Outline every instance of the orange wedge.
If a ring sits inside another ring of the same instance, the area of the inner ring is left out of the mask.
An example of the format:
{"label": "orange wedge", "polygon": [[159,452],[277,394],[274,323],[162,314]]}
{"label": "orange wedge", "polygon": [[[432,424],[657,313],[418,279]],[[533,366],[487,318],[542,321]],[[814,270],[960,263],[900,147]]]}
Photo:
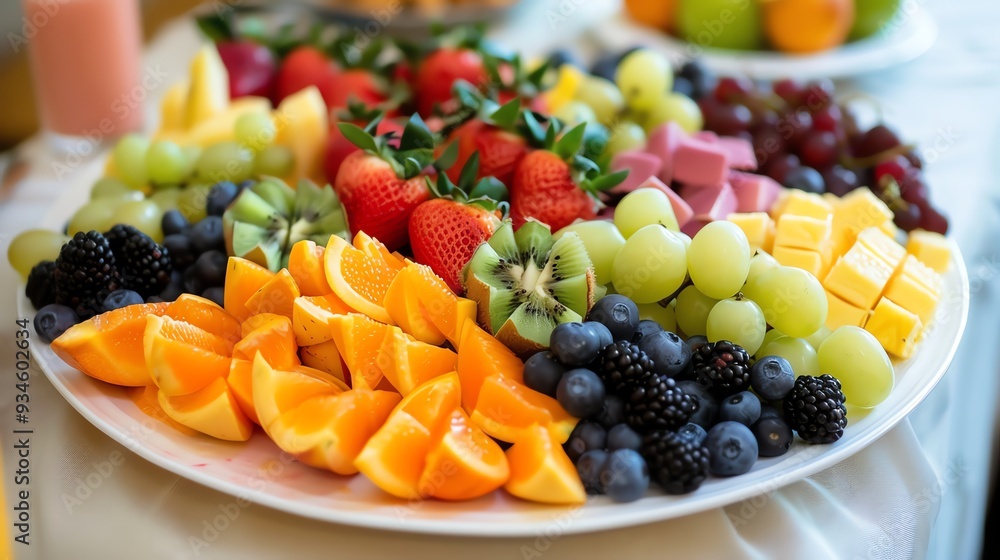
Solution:
{"label": "orange wedge", "polygon": [[228,262],[224,290],[224,308],[239,321],[243,321],[253,314],[246,306],[247,301],[274,276],[273,272],[249,260],[238,257],[230,257]]}
{"label": "orange wedge", "polygon": [[433,378],[455,371],[458,357],[453,351],[428,344],[415,339],[398,329],[389,329],[381,347],[379,367],[391,385],[404,396],[413,391],[416,387]]}
{"label": "orange wedge", "polygon": [[96,316],[71,327],[51,343],[52,350],[66,363],[87,375],[112,384],[139,387],[152,383],[146,364],[143,348],[143,339],[148,315],[163,316],[169,303],[153,303],[128,306]]}
{"label": "orange wedge", "polygon": [[423,342],[437,346],[442,345],[447,339],[427,317],[421,312],[419,297],[417,293],[420,287],[420,267],[424,266],[415,263],[411,263],[400,271],[389,287],[384,299],[384,307],[397,325],[406,333]]}
{"label": "orange wedge", "polygon": [[253,360],[259,351],[271,366],[280,369],[289,369],[300,364],[297,352],[298,348],[290,319],[282,315],[271,315],[267,321],[254,329],[243,337],[233,348],[233,357],[249,360]]}
{"label": "orange wedge", "polygon": [[253,404],[261,425],[268,433],[272,424],[283,414],[294,409],[313,396],[341,394],[347,388],[340,382],[317,370],[299,369],[287,371],[275,368],[268,364],[262,354],[258,353],[252,363]]}
{"label": "orange wedge", "polygon": [[214,302],[202,297],[186,293],[181,295],[167,307],[165,315],[177,320],[186,322],[217,335],[233,344],[239,341],[242,336],[241,333],[240,322]]}
{"label": "orange wedge", "polygon": [[319,296],[332,292],[326,280],[323,259],[325,248],[310,240],[301,240],[294,244],[289,254],[288,271],[294,279],[302,295],[311,296]]}
{"label": "orange wedge", "polygon": [[143,347],[146,364],[150,375],[165,396],[176,396],[190,394],[202,389],[216,380],[227,376],[230,368],[230,344],[216,335],[185,322],[149,314],[143,338]]}
{"label": "orange wedge", "polygon": [[526,429],[524,438],[510,447],[506,452],[510,470],[510,476],[504,487],[511,495],[534,502],[558,504],[583,504],[586,500],[586,492],[575,467],[559,443],[552,438],[551,431],[542,426],[534,425]]}
{"label": "orange wedge", "polygon": [[548,428],[558,443],[564,443],[579,420],[567,413],[555,399],[532,390],[516,381],[498,375],[484,379],[475,407],[470,415],[471,419],[488,434],[503,441],[514,443],[526,438],[536,424]]}
{"label": "orange wedge", "polygon": [[331,341],[326,342],[314,345],[300,347],[299,354],[302,364],[309,367],[317,369],[329,374],[343,382],[349,382],[349,377],[345,375],[346,366],[344,365],[335,342]]}
{"label": "orange wedge", "polygon": [[331,334],[329,320],[335,315],[325,308],[315,303],[314,299],[322,299],[322,297],[314,298],[303,296],[295,299],[292,314],[292,324],[297,344],[303,346],[318,344],[331,340]]}
{"label": "orange wedge", "polygon": [[464,500],[477,498],[497,489],[507,482],[510,472],[507,459],[503,451],[497,443],[471,422],[463,410],[455,409],[439,443],[429,451],[418,485],[420,494],[446,500]]}
{"label": "orange wedge", "polygon": [[246,301],[246,308],[254,314],[273,313],[285,316],[291,320],[294,300],[301,295],[300,291],[293,278],[287,269],[282,269],[270,279]]}
{"label": "orange wedge", "polygon": [[253,430],[253,424],[241,410],[225,380],[221,378],[215,378],[208,385],[193,393],[180,396],[167,396],[162,389],[159,393],[159,403],[167,415],[179,423],[193,429],[219,439],[234,441],[245,441],[250,438]]}
{"label": "orange wedge", "polygon": [[458,352],[457,369],[462,385],[462,404],[466,411],[471,413],[475,407],[481,387],[486,378],[499,376],[523,384],[523,362],[502,343],[477,325],[475,321],[467,321],[464,325]]}
{"label": "orange wedge", "polygon": [[324,262],[327,280],[334,293],[348,306],[378,321],[391,324],[392,320],[383,306],[384,297],[389,287],[399,270],[396,266],[399,262],[390,254],[391,261],[386,261],[377,247],[366,251],[360,250],[337,236],[332,235],[324,253]]}
{"label": "orange wedge", "polygon": [[231,360],[229,373],[226,379],[234,398],[242,411],[252,422],[259,425],[260,422],[253,404],[253,363],[249,360],[235,358]]}
{"label": "orange wedge", "polygon": [[380,356],[383,339],[391,328],[399,329],[373,320],[357,312],[345,315],[335,315],[329,321],[331,335],[351,375],[353,388],[359,386],[355,380],[363,377],[365,386],[372,388],[377,387],[383,376],[379,362],[385,360]]}

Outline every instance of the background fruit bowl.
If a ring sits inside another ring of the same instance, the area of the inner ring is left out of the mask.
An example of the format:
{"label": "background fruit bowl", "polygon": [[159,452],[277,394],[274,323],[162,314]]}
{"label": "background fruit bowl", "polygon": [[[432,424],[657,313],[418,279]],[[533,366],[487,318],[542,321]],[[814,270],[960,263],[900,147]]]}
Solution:
{"label": "background fruit bowl", "polygon": [[[438,534],[494,536],[533,535],[547,523],[568,517],[574,521],[562,530],[572,533],[628,526],[686,515],[742,500],[800,480],[844,460],[885,434],[924,399],[946,372],[964,330],[969,304],[968,277],[959,251],[953,247],[953,261],[945,277],[944,293],[949,295],[918,354],[910,360],[895,363],[896,385],[887,400],[864,416],[852,410],[844,438],[831,445],[811,446],[797,440],[785,456],[760,460],[748,474],[731,478],[711,478],[694,494],[677,497],[651,492],[648,498],[627,504],[615,504],[605,497],[591,498],[585,508],[571,509],[531,504],[498,492],[470,502],[450,503],[431,500],[414,504],[390,498],[364,477],[339,477],[301,464],[279,451],[263,433],[257,432],[247,443],[233,444],[203,436],[189,436],[146,414],[135,401],[141,391],[118,388],[93,380],[60,361],[47,346],[36,346],[36,359],[41,369],[64,398],[92,424],[129,449],[158,466],[203,485],[277,509],[325,521],[390,530]],[[84,189],[69,189],[50,212],[44,226],[62,223],[75,207],[72,194]],[[28,318],[33,315],[31,305],[21,292],[18,302],[19,313]]]}

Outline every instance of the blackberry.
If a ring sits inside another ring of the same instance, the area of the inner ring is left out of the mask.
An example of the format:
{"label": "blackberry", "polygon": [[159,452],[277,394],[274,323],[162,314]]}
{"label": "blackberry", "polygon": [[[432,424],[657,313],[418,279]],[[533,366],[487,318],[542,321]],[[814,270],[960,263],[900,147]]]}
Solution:
{"label": "blackberry", "polygon": [[832,443],[840,439],[847,424],[845,397],[841,389],[841,382],[827,373],[817,377],[802,375],[797,378],[793,387],[783,401],[783,408],[785,419],[804,441],[813,444]]}
{"label": "blackberry", "polygon": [[626,399],[626,413],[627,423],[640,434],[665,429],[675,430],[685,424],[698,408],[697,401],[677,387],[674,379],[664,376],[650,373],[634,388]]}
{"label": "blackberry", "polygon": [[646,461],[649,469],[651,479],[662,487],[667,493],[676,495],[690,493],[697,489],[707,478],[709,467],[709,450],[703,445],[694,443],[691,439],[681,437],[673,431],[664,430],[648,434],[644,439],[640,452]]}
{"label": "blackberry", "polygon": [[624,340],[620,340],[604,348],[599,357],[594,368],[604,383],[609,394],[615,394],[627,399],[632,392],[642,379],[653,372],[654,364],[645,352],[639,349],[638,345]]}
{"label": "blackberry", "polygon": [[122,275],[123,286],[138,293],[144,298],[160,293],[169,284],[173,264],[168,250],[154,241],[149,236],[130,225],[117,224],[105,235],[115,255]]}
{"label": "blackberry", "polygon": [[53,275],[56,265],[55,261],[42,261],[31,269],[27,281],[25,291],[27,296],[37,311],[45,306],[56,302],[56,290]]}
{"label": "blackberry", "polygon": [[108,241],[100,232],[90,231],[86,233],[79,232],[63,246],[57,259],[53,275],[56,291],[56,303],[71,307],[81,319],[87,319],[99,313],[104,299],[113,291],[121,287],[120,273],[116,265],[116,260]]}
{"label": "blackberry", "polygon": [[693,351],[692,362],[695,376],[698,381],[707,387],[719,398],[723,398],[750,388],[750,376],[749,355],[742,347],[726,340],[721,340],[716,342],[710,342],[702,345]]}

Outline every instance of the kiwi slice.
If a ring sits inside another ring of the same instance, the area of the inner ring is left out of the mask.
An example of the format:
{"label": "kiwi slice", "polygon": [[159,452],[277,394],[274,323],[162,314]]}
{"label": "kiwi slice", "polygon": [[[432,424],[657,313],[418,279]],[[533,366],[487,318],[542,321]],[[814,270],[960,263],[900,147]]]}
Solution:
{"label": "kiwi slice", "polygon": [[582,240],[574,233],[566,233],[555,241],[547,226],[530,220],[515,232],[510,222],[505,222],[488,241],[478,248],[464,270],[464,279],[467,295],[478,303],[478,322],[512,350],[522,356],[547,348],[552,330],[560,323],[582,320],[593,304],[596,287],[593,266]]}
{"label": "kiwi slice", "polygon": [[224,233],[229,254],[244,257],[276,272],[287,265],[289,252],[294,244],[302,240],[310,240],[325,245],[332,234],[350,240],[346,218],[338,197],[329,185],[321,187],[303,179],[294,190],[279,179],[267,177],[244,190],[223,214]]}

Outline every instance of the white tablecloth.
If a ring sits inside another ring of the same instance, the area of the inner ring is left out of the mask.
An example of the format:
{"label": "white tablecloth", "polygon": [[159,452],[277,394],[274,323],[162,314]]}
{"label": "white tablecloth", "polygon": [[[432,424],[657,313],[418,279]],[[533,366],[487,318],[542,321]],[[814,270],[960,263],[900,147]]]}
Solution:
{"label": "white tablecloth", "polygon": [[[969,326],[951,371],[925,402],[905,421],[873,445],[831,469],[767,495],[689,517],[620,530],[545,538],[454,538],[376,531],[321,523],[251,505],[204,549],[191,541],[231,498],[159,469],[114,443],[68,406],[36,368],[32,375],[31,546],[15,545],[16,558],[89,559],[422,558],[695,558],[964,559],[977,557],[987,494],[998,383],[998,279],[1000,263],[993,241],[1000,232],[1000,192],[995,186],[1000,134],[1000,38],[991,22],[1000,20],[1000,5],[990,0],[955,2],[906,0],[930,10],[942,27],[941,39],[930,53],[913,63],[842,85],[872,94],[905,137],[925,147],[934,199],[952,216],[953,233],[965,255],[971,276],[973,302]],[[84,162],[59,180],[39,141],[21,147],[35,161],[32,173],[0,209],[0,248],[4,253],[12,234],[39,223],[54,199],[74,187],[80,199],[86,196],[82,183],[97,173],[97,162]],[[9,513],[14,505],[10,491],[15,463],[13,444],[13,334],[17,278],[10,268],[0,265],[0,380],[0,427]],[[159,37],[149,52],[148,63],[165,71],[168,82],[181,78],[195,44],[190,26],[176,25]],[[544,36],[537,18],[501,30],[502,38],[534,37],[532,46],[541,49],[562,39]],[[87,476],[100,471],[103,462],[119,463],[80,504],[67,499]]]}

